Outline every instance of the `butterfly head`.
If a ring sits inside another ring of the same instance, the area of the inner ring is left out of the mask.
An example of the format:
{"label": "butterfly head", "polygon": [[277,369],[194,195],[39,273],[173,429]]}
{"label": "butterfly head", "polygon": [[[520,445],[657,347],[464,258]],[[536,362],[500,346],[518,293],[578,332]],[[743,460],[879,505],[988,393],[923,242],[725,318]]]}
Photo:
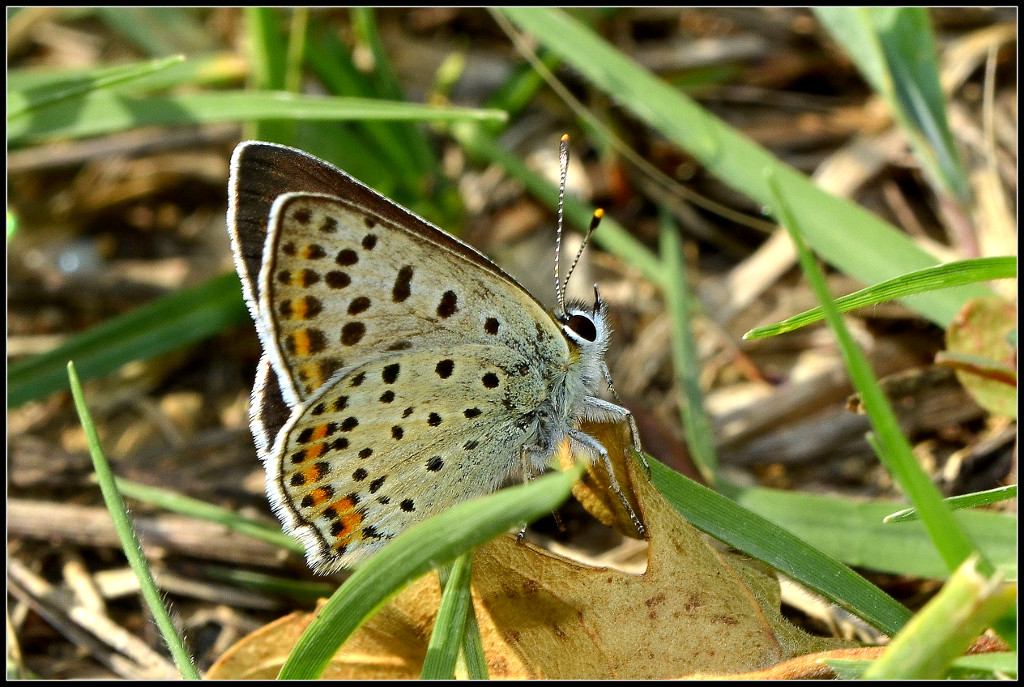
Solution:
{"label": "butterfly head", "polygon": [[611,331],[607,304],[600,296],[595,285],[595,299],[592,306],[582,301],[571,301],[567,303],[564,311],[556,313],[555,317],[569,345],[570,351],[570,366],[573,371],[572,375],[582,381],[584,387],[591,389],[601,375],[604,355],[608,347]]}

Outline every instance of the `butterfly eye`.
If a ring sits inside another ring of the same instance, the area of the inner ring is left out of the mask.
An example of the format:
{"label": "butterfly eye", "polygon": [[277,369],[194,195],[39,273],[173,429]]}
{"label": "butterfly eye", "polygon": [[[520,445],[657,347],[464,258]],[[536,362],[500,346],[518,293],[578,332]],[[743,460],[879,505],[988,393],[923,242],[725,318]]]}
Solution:
{"label": "butterfly eye", "polygon": [[591,342],[595,341],[597,337],[597,331],[594,323],[589,317],[579,314],[575,314],[569,317],[567,324],[568,328],[584,340]]}

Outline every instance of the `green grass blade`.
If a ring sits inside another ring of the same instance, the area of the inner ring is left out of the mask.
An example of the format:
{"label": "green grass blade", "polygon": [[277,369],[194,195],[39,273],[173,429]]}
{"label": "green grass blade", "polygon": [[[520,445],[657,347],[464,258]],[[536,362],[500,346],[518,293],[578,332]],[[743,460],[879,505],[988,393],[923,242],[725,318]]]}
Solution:
{"label": "green grass blade", "polygon": [[[1015,680],[1017,676],[1018,657],[1016,652],[991,652],[957,657],[944,678],[954,680]],[[861,679],[865,671],[874,663],[870,660],[837,659],[827,658],[823,661],[833,670],[839,680],[852,680]]]}
{"label": "green grass blade", "polygon": [[279,597],[286,597],[310,606],[315,605],[319,600],[327,597],[337,589],[337,583],[328,581],[308,581],[297,579],[294,574],[285,570],[282,577],[234,566],[224,566],[204,564],[201,573],[212,580],[246,588],[264,594]]}
{"label": "green grass blade", "polygon": [[671,470],[655,460],[650,460],[652,479],[656,487],[682,516],[700,530],[772,566],[781,572],[825,596],[887,634],[894,635],[911,616],[909,611],[871,583],[841,563],[781,527],[738,505],[729,499]]}
{"label": "green grass blade", "polygon": [[1007,584],[998,574],[991,577],[979,572],[977,557],[971,557],[960,566],[938,594],[928,602],[888,645],[883,654],[866,669],[862,677],[866,679],[938,679],[944,676],[954,661],[968,650],[975,639],[1016,603],[1016,584]]}
{"label": "green grass blade", "polygon": [[[370,81],[355,67],[348,48],[333,31],[325,31],[307,44],[306,59],[329,93],[336,96],[375,97],[381,95],[374,92]],[[358,124],[361,136],[367,140],[366,144],[373,153],[373,160],[381,160],[378,177],[397,173],[405,185],[414,187],[424,174],[437,168],[422,169],[415,156],[408,154],[407,144],[388,122],[368,120]]]}
{"label": "green grass blade", "polygon": [[[287,47],[280,29],[280,17],[277,9],[270,7],[247,7],[245,11],[249,40],[249,52],[251,67],[251,85],[254,91],[271,92],[275,91],[286,92]],[[252,138],[286,144],[294,142],[296,129],[295,122],[282,118],[249,118],[249,129],[246,134]]]}
{"label": "green grass blade", "polygon": [[172,62],[164,68],[137,75],[129,80],[114,80],[105,87],[113,91],[130,95],[151,92],[185,86],[194,89],[201,86],[220,85],[238,81],[246,75],[241,60],[231,53],[218,52],[183,59],[169,58],[165,60],[124,64],[113,67],[60,69],[44,68],[27,68],[11,70],[8,74],[8,93],[31,91],[40,91],[82,83],[89,84],[101,79],[106,80],[119,72],[141,70],[155,62]]}
{"label": "green grass blade", "polygon": [[[316,140],[315,147],[309,148],[337,162],[345,169],[373,187],[439,225],[457,234],[462,218],[461,199],[448,179],[438,173],[439,165],[422,127],[412,126],[402,122],[363,120],[348,125],[339,137],[338,124],[333,122],[320,126],[326,130]],[[358,70],[353,62],[350,48],[341,41],[333,30],[326,27],[307,45],[306,60],[331,95],[376,98],[386,97],[366,74]],[[366,148],[364,155],[358,152],[358,148]]]}
{"label": "green grass blade", "polygon": [[306,7],[297,7],[292,10],[287,45],[287,57],[285,71],[284,89],[290,92],[302,92],[304,69],[304,58],[308,37],[308,30],[310,9]]}
{"label": "green grass blade", "polygon": [[484,680],[489,679],[488,665],[484,651],[478,623],[472,602],[467,610],[465,631],[463,637],[462,651],[461,655],[464,661],[467,678],[473,680]]}
{"label": "green grass blade", "polygon": [[[946,498],[945,501],[949,508],[955,510],[979,507],[1006,500],[1017,498],[1017,485],[1010,485],[982,491]],[[884,518],[882,522],[891,523],[907,522],[919,520],[920,516],[915,508],[908,508],[893,513]]]}
{"label": "green grass blade", "polygon": [[[36,79],[33,85],[26,83],[20,88],[12,88],[8,83],[7,102],[7,116],[8,126],[19,118],[26,116],[34,110],[65,100],[84,95],[90,92],[132,82],[168,69],[185,61],[184,56],[180,55],[141,63],[134,63],[84,71],[77,71],[72,74],[62,75],[50,73],[46,79]],[[31,81],[26,77],[25,82]]]}
{"label": "green grass blade", "polygon": [[113,30],[151,56],[166,56],[181,52],[191,53],[210,49],[213,43],[212,32],[195,16],[195,8],[167,7],[118,7],[96,7],[97,15]]}
{"label": "green grass blade", "polygon": [[451,566],[449,574],[442,577],[443,594],[424,662],[421,675],[422,679],[439,680],[449,680],[454,678],[457,659],[464,637],[468,609],[471,604],[470,588],[472,564],[472,550],[459,556]]}
{"label": "green grass blade", "polygon": [[280,20],[276,8],[262,7],[247,7],[245,11],[248,38],[251,45],[250,53],[253,84],[256,90],[279,90],[284,89],[286,81],[287,48],[280,30]]}
{"label": "green grass blade", "polygon": [[[375,14],[375,9],[367,7],[353,7],[352,12],[352,21],[355,32],[369,49],[373,57],[373,73],[374,91],[379,97],[403,102],[407,99],[378,31]],[[413,158],[420,169],[429,170],[436,166],[436,161],[427,139],[413,126],[395,130],[395,134],[403,140],[408,154]]]}
{"label": "green grass blade", "polygon": [[969,201],[970,192],[969,182],[957,152],[946,114],[946,101],[940,85],[937,48],[926,9],[919,7],[832,7],[815,9],[816,16],[833,36],[848,52],[869,84],[887,103],[911,142],[922,165],[932,179],[963,202]]}
{"label": "green grass blade", "polygon": [[[1018,610],[1015,603],[1005,614],[994,622],[992,627],[997,633],[1013,650],[1017,651],[1018,617]],[[1016,576],[1012,579],[1016,580]]]}
{"label": "green grass blade", "polygon": [[[508,112],[510,117],[520,113],[525,110],[545,84],[544,78],[527,62],[520,66],[486,101],[487,106]],[[554,71],[560,63],[557,57],[545,52],[539,59],[542,65],[549,70]],[[492,126],[485,126],[487,133],[495,136],[499,134],[502,128],[499,123]]]}
{"label": "green grass blade", "polygon": [[[806,239],[825,260],[850,275],[868,284],[881,282],[910,271],[936,265],[937,261],[891,225],[857,205],[821,190],[802,174],[772,156],[769,152],[709,113],[686,96],[649,73],[563,11],[544,8],[502,8],[502,12],[622,106],[698,158],[717,178],[767,208],[774,202],[763,172],[770,169],[789,187],[793,187],[793,214],[800,218]],[[969,298],[992,295],[991,291],[977,284],[914,296],[905,303],[941,326],[946,326]]]}
{"label": "green grass blade", "polygon": [[85,433],[103,497],[110,513],[127,559],[139,582],[142,594],[162,634],[181,675],[187,679],[201,679],[165,607],[142,552],[140,543],[128,517],[127,509],[116,485],[113,473],[102,449],[96,429],[89,412],[74,364],[70,361],[66,367],[76,408]]}
{"label": "green grass blade", "polygon": [[403,101],[405,97],[396,74],[393,69],[377,30],[376,19],[373,7],[353,7],[351,12],[352,26],[354,31],[364,45],[369,48],[372,57],[374,69],[373,76],[376,83],[376,91],[391,99]]}
{"label": "green grass blade", "polygon": [[117,487],[126,496],[155,505],[168,511],[223,525],[231,530],[263,541],[300,555],[305,555],[305,550],[298,540],[285,534],[278,525],[269,525],[243,517],[231,511],[173,491],[139,483],[117,477]]}
{"label": "green grass blade", "polygon": [[[943,580],[948,578],[950,571],[932,544],[922,522],[884,523],[884,518],[905,504],[890,500],[867,501],[765,488],[738,488],[723,483],[722,491],[739,505],[777,524],[814,547],[852,567],[873,570],[890,574]],[[1017,516],[989,510],[961,510],[954,515],[996,567],[1011,570],[1017,566]]]}
{"label": "green grass blade", "polygon": [[860,678],[863,673],[871,663],[871,660],[839,659],[826,658],[825,662],[833,671],[839,680],[855,680]]}
{"label": "green grass blade", "polygon": [[64,367],[68,359],[76,359],[83,378],[94,379],[112,373],[125,363],[139,359],[149,359],[211,336],[232,325],[248,320],[248,313],[241,298],[241,290],[237,275],[229,273],[196,287],[167,296],[74,336],[51,351],[10,365],[8,369],[8,407],[15,407],[27,401],[39,398],[65,387]]}
{"label": "green grass blade", "polygon": [[1010,651],[968,655],[957,658],[954,662],[949,676],[954,679],[1018,679],[1018,653]]}
{"label": "green grass blade", "polygon": [[[918,464],[906,439],[902,434],[897,421],[863,354],[853,340],[828,292],[823,275],[803,240],[803,224],[796,221],[789,200],[802,192],[802,188],[791,186],[769,172],[769,182],[774,198],[772,204],[781,223],[789,232],[796,247],[801,266],[834,333],[854,385],[861,396],[867,413],[877,436],[879,458],[918,509],[934,543],[950,570],[955,569],[976,550],[970,537],[945,506],[937,488]],[[981,570],[991,572],[991,564],[981,558]]]}
{"label": "green grass blade", "polygon": [[678,231],[669,215],[663,211],[661,218],[660,254],[666,271],[666,304],[672,319],[672,349],[675,371],[682,394],[680,409],[681,419],[690,453],[705,479],[713,486],[717,481],[717,455],[714,443],[714,432],[704,404],[704,395],[699,383],[700,366],[696,343],[691,326],[692,316],[690,304],[694,297],[690,291],[687,279],[687,268]]}
{"label": "green grass blade", "polygon": [[583,464],[570,471],[545,476],[524,485],[503,490],[482,498],[459,504],[401,534],[355,571],[323,607],[304,633],[282,668],[280,679],[310,679],[319,676],[338,649],[357,627],[404,586],[436,566],[450,560],[519,524],[529,522],[550,512],[568,498],[572,485],[582,475]]}
{"label": "green grass blade", "polygon": [[[912,272],[837,299],[835,303],[841,313],[928,291],[996,279],[1017,278],[1017,258],[1013,256],[1003,256],[956,261]],[[822,307],[816,307],[778,323],[756,328],[744,334],[743,339],[764,338],[795,330],[823,319]]]}
{"label": "green grass blade", "polygon": [[173,95],[131,96],[105,91],[95,91],[82,96],[40,108],[30,117],[20,117],[8,127],[8,142],[23,143],[52,138],[80,138],[116,132],[143,126],[180,126],[229,121],[297,120],[332,121],[379,119],[398,121],[414,121],[503,120],[504,112],[458,108],[441,107],[358,98],[304,96],[281,91],[267,92],[224,91]]}

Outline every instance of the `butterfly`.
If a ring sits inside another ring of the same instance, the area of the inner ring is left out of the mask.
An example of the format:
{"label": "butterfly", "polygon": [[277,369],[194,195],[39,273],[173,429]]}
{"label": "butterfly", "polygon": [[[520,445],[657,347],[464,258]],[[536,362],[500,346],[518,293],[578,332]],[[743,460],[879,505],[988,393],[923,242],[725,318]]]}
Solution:
{"label": "butterfly", "polygon": [[[608,307],[595,290],[594,303],[566,302],[555,262],[557,307],[552,313],[487,257],[324,161],[294,148],[251,140],[238,145],[231,159],[227,226],[243,293],[263,348],[251,397],[250,424],[257,452],[266,469],[268,498],[286,531],[301,539],[312,569],[324,574],[362,562],[403,530],[455,504],[493,491],[511,479],[528,479],[546,470],[557,445],[564,440],[608,463],[606,447],[577,427],[581,421],[629,421],[635,450],[642,456],[636,425],[629,410],[595,396],[602,380],[614,391],[604,357],[609,341]],[[645,532],[613,478],[613,486],[638,529]],[[562,191],[568,156],[567,138],[562,139]]]}

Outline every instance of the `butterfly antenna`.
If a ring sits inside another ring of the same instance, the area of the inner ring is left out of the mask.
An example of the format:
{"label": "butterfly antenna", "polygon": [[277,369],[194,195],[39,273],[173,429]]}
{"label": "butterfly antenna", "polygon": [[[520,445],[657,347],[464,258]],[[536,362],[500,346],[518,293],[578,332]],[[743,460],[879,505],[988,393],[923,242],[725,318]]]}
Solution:
{"label": "butterfly antenna", "polygon": [[562,286],[563,293],[567,287],[570,278],[581,257],[583,252],[587,245],[592,235],[600,223],[604,215],[604,210],[598,207],[594,212],[587,232],[580,247],[577,252]]}
{"label": "butterfly antenna", "polygon": [[559,268],[559,261],[564,215],[564,197],[566,184],[569,154],[568,142],[569,138],[568,134],[564,134],[560,140],[559,149],[560,177],[557,217],[556,251],[554,265],[554,273],[558,310],[558,314],[564,314],[565,310],[564,303],[564,287],[561,282]]}

